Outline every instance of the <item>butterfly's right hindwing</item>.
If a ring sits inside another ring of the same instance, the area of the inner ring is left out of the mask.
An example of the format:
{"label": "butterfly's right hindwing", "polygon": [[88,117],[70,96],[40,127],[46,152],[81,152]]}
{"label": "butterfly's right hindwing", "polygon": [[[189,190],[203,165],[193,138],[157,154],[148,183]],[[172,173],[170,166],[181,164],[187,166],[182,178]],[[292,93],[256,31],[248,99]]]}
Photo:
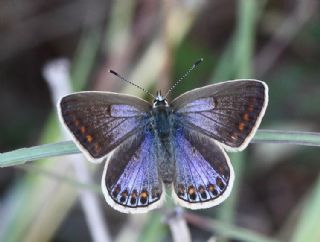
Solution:
{"label": "butterfly's right hindwing", "polygon": [[62,122],[71,133],[76,144],[89,160],[96,163],[102,161],[110,151],[114,149],[126,139],[143,128],[147,121],[147,113],[151,108],[149,104],[143,100],[132,96],[107,92],[82,92],[64,96],[58,104],[59,115]]}
{"label": "butterfly's right hindwing", "polygon": [[182,206],[192,209],[199,209],[208,208],[219,204],[225,200],[229,195],[233,185],[234,177],[233,168],[227,155],[217,142],[202,134],[193,130],[184,127],[175,131],[174,140],[174,155],[176,163],[175,176],[172,192],[176,202]]}

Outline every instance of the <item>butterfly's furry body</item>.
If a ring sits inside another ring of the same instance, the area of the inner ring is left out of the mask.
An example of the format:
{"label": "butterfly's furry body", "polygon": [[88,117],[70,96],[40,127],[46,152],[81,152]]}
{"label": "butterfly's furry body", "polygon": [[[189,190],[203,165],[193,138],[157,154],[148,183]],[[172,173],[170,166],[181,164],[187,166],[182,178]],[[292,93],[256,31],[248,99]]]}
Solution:
{"label": "butterfly's furry body", "polygon": [[172,125],[173,120],[171,120],[172,109],[164,102],[158,102],[151,111],[150,119],[152,119],[150,123],[151,127],[151,132],[154,132],[155,138],[159,142],[154,142],[158,145],[156,149],[158,160],[157,159],[158,167],[158,172],[164,183],[169,184],[173,183],[173,179],[175,168],[175,163],[173,157],[174,152],[173,151],[173,146],[171,141],[172,139],[172,131],[173,123]]}

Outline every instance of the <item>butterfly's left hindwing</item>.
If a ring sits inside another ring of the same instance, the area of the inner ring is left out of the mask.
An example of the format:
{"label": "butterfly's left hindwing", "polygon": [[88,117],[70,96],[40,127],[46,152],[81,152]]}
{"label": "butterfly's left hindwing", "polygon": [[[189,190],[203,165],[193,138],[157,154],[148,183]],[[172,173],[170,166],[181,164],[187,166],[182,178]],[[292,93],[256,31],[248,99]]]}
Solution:
{"label": "butterfly's left hindwing", "polygon": [[108,153],[132,135],[143,129],[146,123],[147,113],[151,108],[149,104],[143,100],[132,96],[107,92],[80,92],[64,96],[58,104],[58,111],[60,119],[67,129],[70,131],[75,142],[79,148],[86,156],[89,160],[96,163],[102,161]]}
{"label": "butterfly's left hindwing", "polygon": [[233,168],[228,157],[221,147],[213,140],[202,134],[184,127],[176,130],[174,137],[174,155],[176,163],[176,173],[173,185],[173,197],[179,205],[192,209],[197,209],[208,208],[219,204],[225,200],[229,195],[233,185],[234,177]]}
{"label": "butterfly's left hindwing", "polygon": [[103,192],[107,202],[114,208],[119,211],[126,213],[143,213],[162,205],[164,199],[163,184],[158,173],[157,164],[157,158],[155,139],[154,135],[150,132],[145,132],[139,132],[129,138],[117,148],[112,153],[106,163],[101,184]]}

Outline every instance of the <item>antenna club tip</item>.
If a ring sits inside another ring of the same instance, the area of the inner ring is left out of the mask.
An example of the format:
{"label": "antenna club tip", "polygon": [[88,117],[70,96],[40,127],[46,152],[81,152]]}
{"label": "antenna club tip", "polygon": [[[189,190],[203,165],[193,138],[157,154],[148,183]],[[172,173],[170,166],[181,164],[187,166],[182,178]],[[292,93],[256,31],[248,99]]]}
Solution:
{"label": "antenna club tip", "polygon": [[194,65],[195,66],[196,66],[201,63],[201,62],[205,59],[201,58],[195,62]]}

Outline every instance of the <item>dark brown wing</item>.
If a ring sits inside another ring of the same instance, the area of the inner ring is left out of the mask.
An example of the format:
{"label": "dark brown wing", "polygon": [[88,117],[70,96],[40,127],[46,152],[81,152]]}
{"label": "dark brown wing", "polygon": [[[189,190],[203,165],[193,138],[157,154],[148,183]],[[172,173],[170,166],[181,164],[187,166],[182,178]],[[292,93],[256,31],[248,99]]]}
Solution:
{"label": "dark brown wing", "polygon": [[228,151],[235,151],[244,149],[250,141],[258,127],[265,112],[268,101],[268,87],[264,82],[256,80],[234,80],[207,86],[193,90],[181,95],[172,102],[172,106],[179,120],[192,129],[194,129],[220,142]]}
{"label": "dark brown wing", "polygon": [[93,162],[98,162],[104,159],[107,154],[126,139],[139,130],[143,128],[147,121],[148,117],[148,112],[151,107],[147,102],[136,97],[121,94],[106,92],[80,92],[64,96],[58,104],[59,115],[62,122],[71,133],[75,142],[83,153]]}

